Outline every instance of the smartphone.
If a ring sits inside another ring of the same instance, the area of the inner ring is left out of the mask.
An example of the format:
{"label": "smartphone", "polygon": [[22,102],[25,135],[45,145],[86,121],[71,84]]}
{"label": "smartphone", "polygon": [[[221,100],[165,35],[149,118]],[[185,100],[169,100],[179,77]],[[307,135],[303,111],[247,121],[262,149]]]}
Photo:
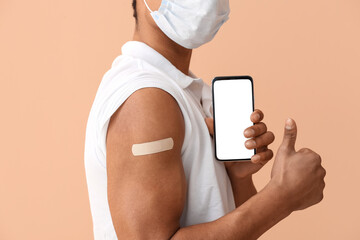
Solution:
{"label": "smartphone", "polygon": [[249,119],[254,109],[254,94],[253,79],[249,76],[228,76],[224,77],[215,77],[212,82],[213,120],[214,118],[214,134],[215,156],[218,161],[249,161],[256,152],[255,149],[250,150],[245,147],[245,141],[247,140],[243,133],[245,129],[253,125],[253,122]]}

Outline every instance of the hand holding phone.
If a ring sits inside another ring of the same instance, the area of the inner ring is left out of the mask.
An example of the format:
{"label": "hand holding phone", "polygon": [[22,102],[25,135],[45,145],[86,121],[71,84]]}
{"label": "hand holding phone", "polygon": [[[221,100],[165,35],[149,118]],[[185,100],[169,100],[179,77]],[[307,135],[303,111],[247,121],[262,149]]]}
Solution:
{"label": "hand holding phone", "polygon": [[244,130],[253,124],[250,119],[250,116],[254,110],[253,79],[249,76],[232,76],[228,77],[217,77],[212,81],[213,101],[214,130],[215,150],[215,156],[218,161],[249,161],[256,152],[255,149],[248,150],[244,144],[246,140],[245,136],[243,134]]}
{"label": "hand holding phone", "polygon": [[[262,122],[264,115],[262,111],[258,109],[254,110],[254,98],[253,81],[250,76],[232,76],[230,77],[216,77],[213,81],[213,115],[214,119],[207,119],[207,124],[210,132],[213,133],[215,145],[215,156],[217,160],[227,162],[226,165],[231,165],[231,162],[245,162],[250,160],[258,165],[263,165],[273,157],[273,151],[267,148],[274,140],[274,134],[267,130],[266,124]],[[250,167],[253,169],[248,170],[253,173],[260,169],[253,166]]]}

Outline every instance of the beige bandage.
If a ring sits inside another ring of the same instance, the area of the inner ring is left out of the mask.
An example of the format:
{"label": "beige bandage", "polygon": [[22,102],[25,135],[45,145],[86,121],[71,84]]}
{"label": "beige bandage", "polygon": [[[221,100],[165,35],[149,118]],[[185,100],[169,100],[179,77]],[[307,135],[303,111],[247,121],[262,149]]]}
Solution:
{"label": "beige bandage", "polygon": [[132,152],[134,156],[138,156],[152,154],[161,152],[165,151],[170,150],[173,148],[174,142],[172,138],[168,138],[156,141],[138,144],[133,144],[132,148]]}

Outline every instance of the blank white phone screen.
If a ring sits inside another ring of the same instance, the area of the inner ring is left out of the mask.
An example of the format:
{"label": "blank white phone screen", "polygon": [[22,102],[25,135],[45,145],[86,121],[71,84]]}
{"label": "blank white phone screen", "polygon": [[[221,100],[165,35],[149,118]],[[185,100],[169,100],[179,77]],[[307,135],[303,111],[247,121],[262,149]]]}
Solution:
{"label": "blank white phone screen", "polygon": [[253,111],[253,97],[252,82],[248,79],[231,79],[227,80],[216,80],[213,85],[214,95],[214,106],[215,128],[216,156],[220,160],[248,160],[255,154],[254,150],[248,150],[244,144],[247,139],[244,137],[243,133],[245,129],[253,125],[250,119],[250,117]]}

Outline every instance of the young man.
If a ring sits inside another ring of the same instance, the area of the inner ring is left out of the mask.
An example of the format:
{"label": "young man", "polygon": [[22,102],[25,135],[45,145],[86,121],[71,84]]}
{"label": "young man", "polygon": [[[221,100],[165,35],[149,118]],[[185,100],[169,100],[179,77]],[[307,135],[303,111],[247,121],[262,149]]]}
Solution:
{"label": "young man", "polygon": [[210,87],[190,72],[189,67],[192,50],[211,40],[228,17],[229,9],[228,0],[146,0],[134,0],[136,26],[133,40],[123,46],[121,56],[117,57],[101,82],[88,119],[85,149],[85,163],[90,202],[93,219],[95,239],[255,239],[294,211],[304,209],[321,201],[323,195],[325,171],[321,165],[321,157],[307,147],[295,152],[294,148],[297,130],[294,120],[288,119],[285,126],[284,138],[275,158],[271,179],[264,189],[257,193],[251,176],[258,171],[273,157],[273,152],[267,147],[274,141],[274,136],[262,121],[264,114],[257,109],[250,117],[255,124],[244,131],[244,136],[250,139],[245,142],[246,148],[258,150],[248,163],[222,163],[214,160],[211,95]]}

